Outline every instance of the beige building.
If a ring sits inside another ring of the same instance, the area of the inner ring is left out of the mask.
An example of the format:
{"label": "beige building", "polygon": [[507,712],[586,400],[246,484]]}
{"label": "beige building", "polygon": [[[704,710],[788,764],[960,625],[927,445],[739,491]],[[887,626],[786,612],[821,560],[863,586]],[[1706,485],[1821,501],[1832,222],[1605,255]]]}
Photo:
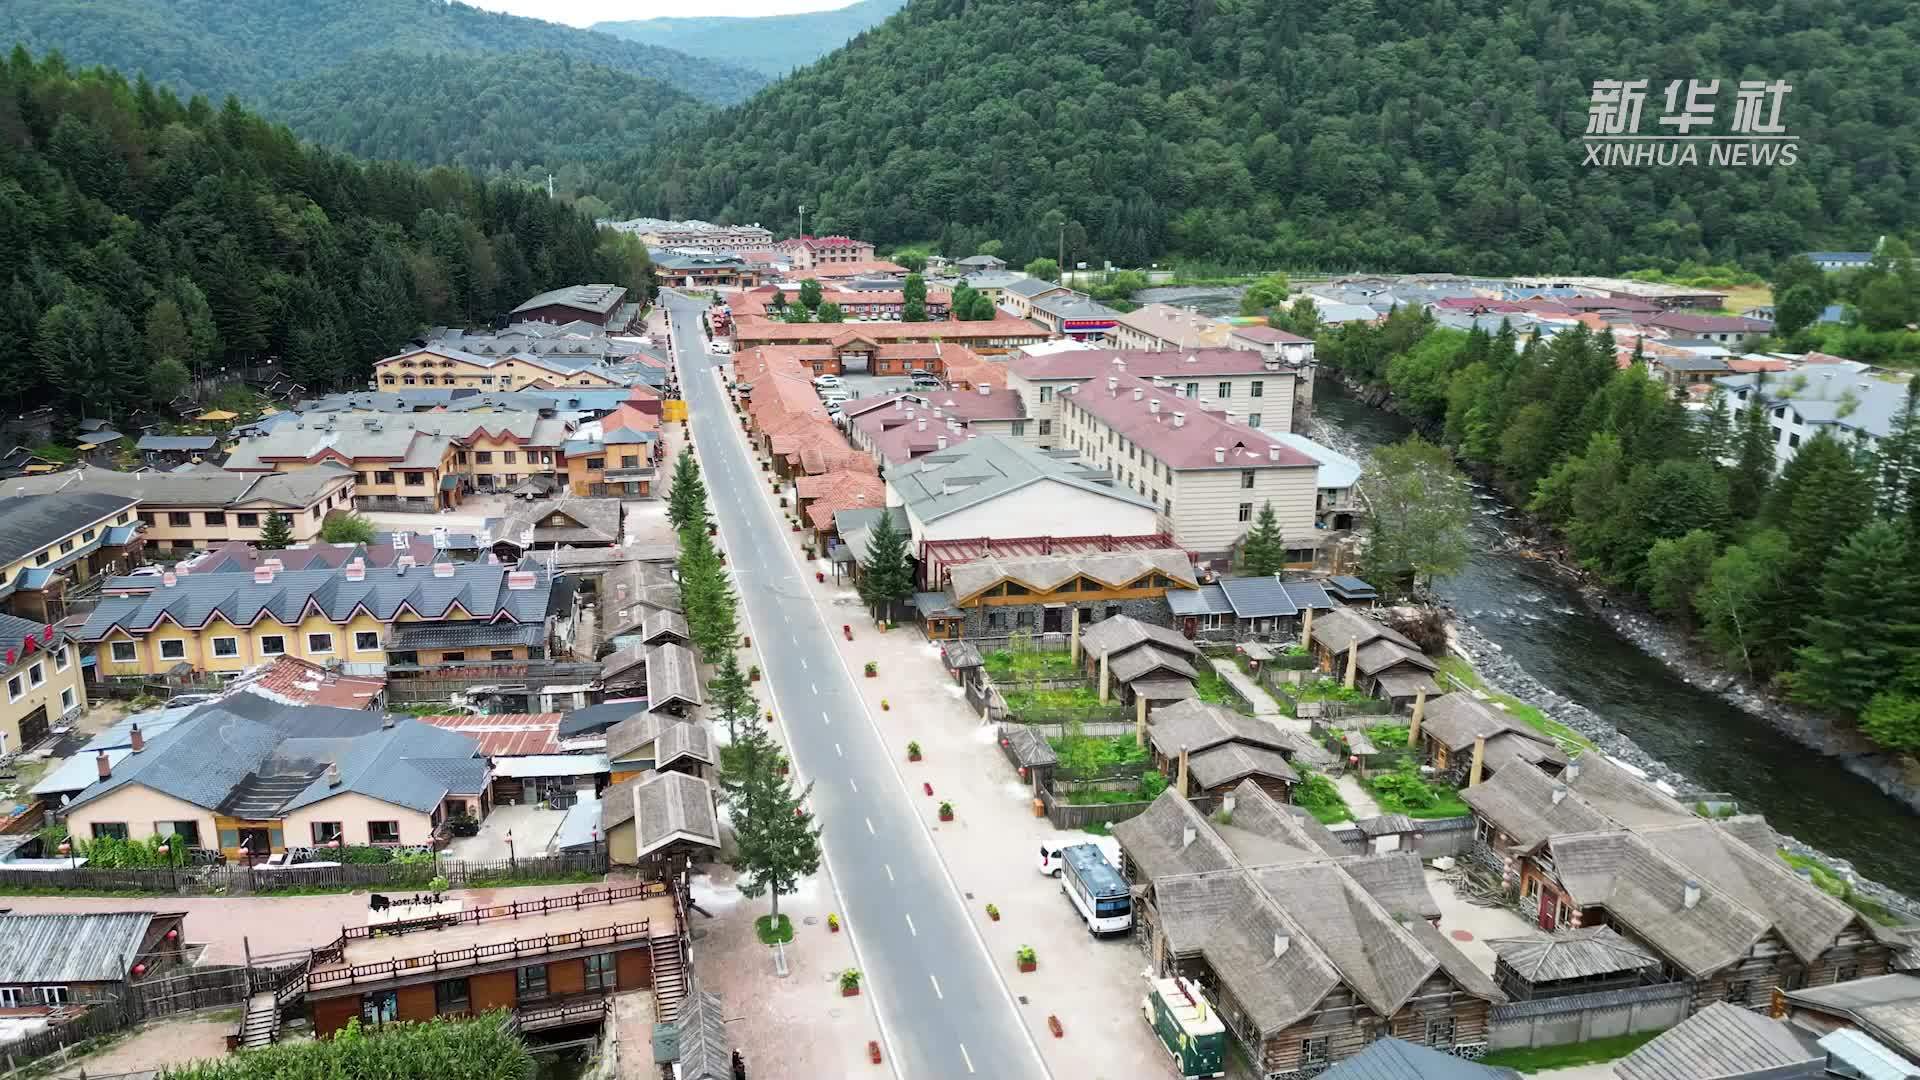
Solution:
{"label": "beige building", "polygon": [[1112,344],[1121,349],[1158,352],[1226,347],[1232,324],[1196,313],[1194,309],[1153,302],[1120,315],[1109,337]]}
{"label": "beige building", "polygon": [[146,543],[161,550],[191,550],[234,540],[257,542],[268,517],[276,512],[287,518],[294,543],[316,540],[328,512],[352,508],[356,477],[349,469],[332,464],[286,473],[237,472],[202,464],[185,473],[148,471],[124,473],[86,467],[12,482],[38,492],[62,495],[100,491],[139,500],[138,517]]}
{"label": "beige building", "polygon": [[606,369],[597,355],[543,355],[527,352],[498,355],[483,355],[438,345],[408,350],[374,362],[374,377],[381,390],[393,390],[417,387],[461,387],[508,390],[535,387],[621,387],[627,383]]}
{"label": "beige building", "polygon": [[1188,352],[1132,352],[1102,349],[1017,354],[1008,364],[1008,386],[1021,394],[1033,423],[1027,428],[1033,442],[1042,448],[1064,446],[1060,412],[1064,394],[1081,385],[1110,376],[1137,377],[1177,393],[1189,402],[1188,412],[1204,409],[1224,414],[1239,423],[1271,433],[1292,432],[1301,421],[1296,396],[1301,387],[1310,384],[1309,368],[1296,368],[1252,351],[1211,347]]}
{"label": "beige building", "polygon": [[887,505],[904,507],[915,551],[928,542],[991,538],[1020,538],[1070,534],[1080,536],[1143,536],[1158,532],[1156,507],[1143,496],[1115,484],[1087,464],[1040,452],[1015,440],[982,435],[887,469]]}
{"label": "beige building", "polygon": [[[8,494],[0,502],[0,596],[0,611],[43,623],[60,621],[65,617],[64,590],[103,574],[124,573],[139,563],[142,544],[136,499],[104,492],[61,494]],[[19,477],[8,481],[10,489],[41,482],[40,477]]]}
{"label": "beige building", "polygon": [[1084,384],[1060,399],[1061,445],[1078,452],[1087,463],[1111,473],[1119,486],[1153,502],[1177,544],[1207,559],[1229,556],[1266,502],[1272,502],[1290,549],[1316,547],[1318,461],[1267,433],[1232,421],[1183,394],[1132,375],[1109,375],[1102,382]]}
{"label": "beige building", "polygon": [[0,704],[0,757],[23,752],[46,738],[53,726],[76,717],[88,706],[79,651],[66,634],[52,626],[8,615],[0,615],[0,686],[4,686]]}

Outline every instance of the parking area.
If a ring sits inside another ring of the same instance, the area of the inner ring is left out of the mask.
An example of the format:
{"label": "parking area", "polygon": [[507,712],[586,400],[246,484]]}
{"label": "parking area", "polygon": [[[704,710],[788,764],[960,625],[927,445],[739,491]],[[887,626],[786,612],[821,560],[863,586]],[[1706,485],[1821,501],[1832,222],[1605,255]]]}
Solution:
{"label": "parking area", "polygon": [[482,823],[476,836],[456,838],[450,841],[445,853],[447,858],[467,862],[488,862],[505,861],[514,857],[536,857],[550,854],[549,847],[566,815],[564,810],[543,809],[529,805],[503,805],[495,807]]}

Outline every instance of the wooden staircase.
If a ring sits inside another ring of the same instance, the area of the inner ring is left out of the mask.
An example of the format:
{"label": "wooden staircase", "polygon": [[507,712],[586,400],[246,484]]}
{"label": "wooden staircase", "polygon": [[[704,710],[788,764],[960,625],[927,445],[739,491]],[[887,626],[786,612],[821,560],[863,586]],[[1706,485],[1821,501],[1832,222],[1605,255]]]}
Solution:
{"label": "wooden staircase", "polygon": [[274,993],[269,991],[252,994],[248,1001],[239,1034],[239,1044],[242,1049],[254,1049],[270,1045],[276,1040],[280,1025],[280,1010]]}
{"label": "wooden staircase", "polygon": [[662,1023],[672,1023],[678,1020],[681,1003],[686,995],[686,974],[680,936],[676,933],[653,938],[651,944],[652,976],[656,1021]]}

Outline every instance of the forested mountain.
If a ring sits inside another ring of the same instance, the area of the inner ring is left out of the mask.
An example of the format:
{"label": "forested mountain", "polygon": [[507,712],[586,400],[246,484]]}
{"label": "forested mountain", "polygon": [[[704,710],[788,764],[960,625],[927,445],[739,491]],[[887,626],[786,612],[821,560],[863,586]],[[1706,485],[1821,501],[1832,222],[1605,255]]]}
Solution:
{"label": "forested mountain", "polygon": [[[1920,7],[1905,0],[1604,0],[1580,7],[1473,0],[1307,4],[1283,0],[911,0],[901,13],[846,47],[710,121],[702,137],[653,148],[632,164],[631,212],[765,222],[791,230],[801,201],[816,232],[848,232],[882,243],[933,241],[955,254],[995,238],[1015,261],[1055,251],[1063,227],[1068,258],[1136,266],[1171,252],[1217,260],[1304,267],[1502,271],[1751,262],[1812,248],[1860,249],[1881,233],[1905,231],[1920,203],[1920,84],[1909,60],[1920,39]],[[1797,166],[1606,169],[1584,166],[1581,148],[1593,80],[1650,78],[1641,132],[1655,133],[1667,79],[1720,79],[1719,130],[1731,124],[1737,79],[1779,79],[1794,85],[1781,118],[1800,139]]]}
{"label": "forested mountain", "polygon": [[[741,68],[588,31],[437,0],[0,0],[0,41],[20,42],[37,54],[58,48],[76,66],[100,64],[171,87],[184,97],[199,92],[216,101],[231,93],[256,103],[284,83],[333,69],[364,67],[366,53],[497,54],[535,50],[554,53],[665,81],[712,102],[737,102],[766,80]],[[369,97],[358,108],[383,108],[400,102]],[[465,62],[485,64],[492,61],[476,56]]]}
{"label": "forested mountain", "polygon": [[671,17],[595,23],[591,29],[618,37],[743,66],[776,78],[818,59],[896,13],[907,0],[861,0],[846,7],[827,11],[756,17]]}
{"label": "forested mountain", "polygon": [[56,57],[37,62],[19,47],[0,69],[0,249],[8,254],[0,285],[0,384],[10,402],[50,402],[63,423],[100,414],[121,421],[147,404],[170,399],[194,371],[276,355],[288,373],[315,388],[362,381],[372,359],[389,354],[426,324],[480,324],[544,289],[580,282],[645,283],[645,254],[633,240],[598,233],[587,218],[523,184],[481,182],[468,172],[360,162],[301,142],[232,102],[218,109],[95,68],[75,76]]}
{"label": "forested mountain", "polygon": [[290,124],[301,135],[365,158],[430,162],[480,170],[512,172],[607,160],[628,153],[658,132],[704,117],[709,107],[666,85],[604,66],[553,53],[514,53],[472,62],[440,54],[381,52],[363,54],[350,66],[332,69],[276,87],[262,105],[267,114]]}

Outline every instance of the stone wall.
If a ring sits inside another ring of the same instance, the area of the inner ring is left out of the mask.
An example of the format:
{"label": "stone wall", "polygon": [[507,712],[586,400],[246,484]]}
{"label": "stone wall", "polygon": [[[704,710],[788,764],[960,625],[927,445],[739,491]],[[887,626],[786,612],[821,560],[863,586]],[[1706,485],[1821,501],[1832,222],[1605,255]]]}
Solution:
{"label": "stone wall", "polygon": [[[1020,629],[1030,629],[1037,635],[1044,624],[1046,605],[1036,603],[1024,605],[1011,604],[965,608],[962,635],[964,639],[1003,636]],[[1118,608],[1117,614],[1127,615],[1149,624],[1170,627],[1174,625],[1172,613],[1164,598],[1154,597],[1119,601],[1095,600],[1079,605],[1083,610],[1082,630],[1107,617],[1109,608]],[[1071,608],[1062,608],[1060,632],[1070,637],[1072,626]],[[995,628],[988,625],[989,613],[1004,616],[1004,625]],[[1031,621],[1023,627],[1019,620],[1023,615]]]}

